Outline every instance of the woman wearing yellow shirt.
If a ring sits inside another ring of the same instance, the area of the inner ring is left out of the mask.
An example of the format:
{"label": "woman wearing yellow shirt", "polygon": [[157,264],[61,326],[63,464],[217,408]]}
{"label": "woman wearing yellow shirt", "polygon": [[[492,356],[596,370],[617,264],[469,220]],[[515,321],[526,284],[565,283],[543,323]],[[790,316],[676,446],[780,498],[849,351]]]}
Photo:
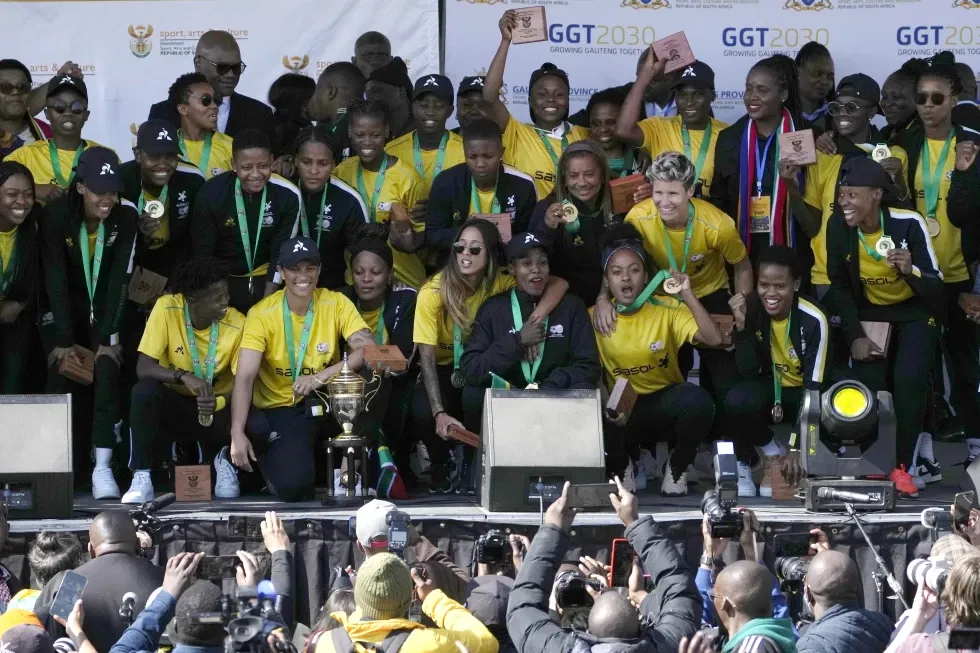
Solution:
{"label": "woman wearing yellow shirt", "polygon": [[247,317],[237,362],[231,411],[231,461],[238,467],[251,472],[251,462],[258,461],[271,490],[283,501],[299,501],[311,495],[315,480],[315,443],[318,425],[305,398],[341,369],[340,343],[345,341],[351,350],[347,361],[354,371],[362,366],[361,346],[373,341],[370,331],[352,303],[340,293],[315,287],[320,271],[320,254],[315,242],[306,237],[286,240],[280,249],[278,271],[284,282],[284,288],[273,293],[251,308]]}
{"label": "woman wearing yellow shirt", "polygon": [[714,418],[714,404],[709,394],[701,387],[685,382],[678,365],[678,351],[686,343],[703,343],[714,347],[722,342],[722,335],[710,315],[694,294],[686,274],[676,273],[671,277],[681,303],[672,298],[651,300],[644,290],[648,284],[646,256],[639,234],[633,226],[624,224],[610,230],[604,254],[605,281],[617,305],[619,318],[615,332],[605,337],[597,333],[597,343],[607,388],[611,390],[619,379],[627,379],[639,397],[630,416],[606,414],[607,426],[604,431],[607,476],[622,476],[631,458],[638,457],[640,447],[647,445],[654,430],[674,443],[674,448],[665,466],[661,492],[669,497],[687,495],[687,466],[692,464],[701,442],[708,434]]}
{"label": "woman wearing yellow shirt", "polygon": [[[465,379],[459,368],[459,362],[474,319],[480,306],[488,297],[512,289],[515,285],[514,277],[502,273],[500,266],[500,239],[496,226],[485,220],[473,218],[466,221],[459,229],[453,251],[444,268],[426,282],[420,290],[415,313],[414,336],[420,352],[424,392],[416,391],[413,413],[428,449],[433,465],[433,493],[448,493],[456,489],[461,481],[458,474],[452,477],[448,474],[449,449],[444,440],[449,437],[449,427],[463,427],[472,430],[479,430],[480,413],[464,413],[462,398]],[[527,321],[542,321],[557,305],[567,289],[567,283],[553,276],[549,281],[541,301]]]}
{"label": "woman wearing yellow shirt", "polygon": [[170,87],[168,97],[180,118],[178,141],[182,155],[186,160],[199,168],[207,180],[223,172],[232,170],[233,146],[233,139],[217,130],[218,107],[221,101],[204,75],[200,73],[189,73],[180,76]]}
{"label": "woman wearing yellow shirt", "polygon": [[[169,279],[168,293],[157,300],[149,317],[140,343],[136,372],[139,380],[133,388],[130,406],[130,466],[134,480],[120,502],[137,504],[152,500],[154,491],[150,476],[150,455],[162,431],[172,441],[227,443],[230,424],[228,407],[234,382],[232,364],[237,356],[246,317],[228,305],[229,298],[227,278],[231,270],[225,261],[204,258],[190,260],[178,266]],[[216,498],[234,498],[240,495],[237,476],[228,458],[226,445],[215,458],[216,479],[215,494]]]}
{"label": "woman wearing yellow shirt", "polygon": [[427,198],[425,182],[412,165],[385,152],[384,147],[390,133],[388,111],[384,104],[376,101],[354,102],[349,110],[351,146],[354,154],[334,168],[333,175],[357,191],[365,204],[369,223],[389,223],[388,236],[394,250],[394,271],[396,280],[413,288],[419,288],[425,278],[425,269],[421,258],[415,253],[424,238],[423,210],[418,204]]}

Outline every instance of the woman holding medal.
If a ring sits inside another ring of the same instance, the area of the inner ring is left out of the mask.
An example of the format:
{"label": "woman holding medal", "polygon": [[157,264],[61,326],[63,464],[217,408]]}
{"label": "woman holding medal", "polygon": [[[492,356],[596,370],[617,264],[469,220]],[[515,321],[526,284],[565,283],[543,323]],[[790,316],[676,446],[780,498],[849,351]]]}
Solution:
{"label": "woman holding medal", "polygon": [[34,196],[34,182],[29,170],[20,163],[9,161],[0,163],[0,353],[0,394],[22,394],[26,392],[25,378],[31,353],[36,351],[40,246],[39,225],[45,218],[43,210],[36,202]]}
{"label": "woman holding medal", "polygon": [[[854,374],[874,392],[887,389],[893,393],[897,425],[897,453],[899,465],[890,476],[900,494],[915,496],[918,489],[906,470],[912,461],[917,438],[923,426],[939,336],[937,317],[944,311],[943,278],[925,221],[918,213],[893,207],[894,187],[888,174],[880,164],[864,157],[855,157],[844,165],[838,201],[842,214],[832,216],[827,231],[828,274],[831,284],[827,300],[839,317],[843,336],[849,347]],[[888,322],[891,338],[886,352],[866,335],[862,322]]]}
{"label": "woman holding medal", "polygon": [[[122,188],[119,160],[111,150],[95,146],[83,152],[74,173],[75,181],[64,197],[48,205],[46,219],[41,221],[42,255],[47,303],[41,307],[42,340],[48,355],[47,392],[53,394],[76,393],[82,386],[59,373],[62,361],[69,357],[74,364],[83,364],[75,347],[79,346],[94,352],[94,408],[90,424],[83,428],[78,419],[73,421],[76,435],[90,432],[95,451],[95,468],[92,475],[93,495],[95,499],[120,498],[120,492],[110,468],[119,408],[119,379],[122,362],[122,347],[119,340],[125,299],[134,252],[138,218],[135,205],[118,197]],[[85,461],[89,452],[83,435],[79,435],[74,448]]]}
{"label": "woman holding medal", "polygon": [[[647,273],[647,258],[639,233],[632,225],[622,224],[609,230],[604,254],[605,280],[619,315],[616,330],[607,337],[597,333],[597,343],[607,389],[611,389],[619,379],[626,379],[639,396],[630,415],[606,413],[607,426],[604,432],[607,476],[622,476],[631,458],[637,459],[640,446],[647,446],[655,429],[673,442],[674,448],[665,466],[661,493],[667,496],[687,495],[687,466],[692,464],[701,442],[708,434],[714,418],[714,402],[706,390],[684,381],[678,362],[678,350],[686,343],[702,343],[715,347],[723,341],[720,330],[693,292],[687,274],[659,272],[651,282]],[[678,296],[654,300],[652,295],[662,282],[666,293]]]}
{"label": "woman holding medal", "polygon": [[123,504],[139,504],[153,499],[154,491],[150,475],[151,452],[163,432],[167,440],[215,443],[224,446],[214,460],[216,474],[215,497],[225,499],[240,496],[237,475],[228,458],[227,444],[230,425],[230,402],[234,381],[232,365],[237,356],[246,317],[228,305],[228,263],[215,259],[193,259],[179,265],[168,280],[168,291],[154,305],[140,343],[136,369],[139,380],[133,388],[130,406],[130,468],[133,472],[132,484],[122,498]]}
{"label": "woman holding medal", "polygon": [[754,447],[760,447],[765,457],[765,473],[759,488],[760,496],[772,497],[772,474],[780,469],[786,451],[773,436],[768,426],[792,419],[797,415],[804,390],[821,390],[829,379],[828,361],[832,361],[829,319],[822,308],[799,294],[802,277],[795,251],[785,246],[773,246],[760,255],[758,280],[754,292],[734,294],[730,301],[735,323],[735,355],[742,380],[729,391],[724,399],[725,414],[735,433],[739,497],[757,496],[750,464]]}
{"label": "woman holding medal", "polygon": [[[417,388],[413,406],[413,414],[432,461],[434,472],[432,493],[444,494],[459,489],[460,477],[449,473],[449,446],[446,442],[451,427],[462,427],[472,430],[479,428],[479,414],[465,414],[461,394],[467,380],[458,366],[477,311],[487,298],[514,288],[514,277],[501,271],[499,262],[500,240],[496,227],[486,220],[471,218],[460,227],[452,254],[444,268],[425,283],[419,292],[415,316],[414,337],[420,351],[423,387]],[[569,285],[559,278],[551,278],[538,305],[528,318],[529,322],[542,322],[560,302]]]}
{"label": "woman holding medal", "polygon": [[252,472],[252,462],[258,462],[271,491],[284,501],[299,501],[311,495],[315,481],[315,444],[318,424],[305,398],[323,385],[343,367],[340,344],[346,342],[350,352],[346,359],[352,371],[362,367],[362,346],[374,341],[371,333],[352,302],[339,293],[315,287],[320,271],[320,255],[315,243],[309,238],[300,237],[283,242],[278,257],[278,272],[284,281],[284,288],[266,297],[252,308],[247,316],[238,357],[234,366],[235,380],[231,408],[231,462],[241,469]]}
{"label": "woman holding medal", "polygon": [[180,117],[178,140],[180,151],[184,159],[197,167],[208,180],[217,175],[233,169],[233,139],[222,132],[217,131],[218,109],[221,101],[203,73],[188,73],[178,77],[169,90],[168,99]]}
{"label": "woman holding medal", "polygon": [[424,225],[415,213],[416,205],[427,198],[426,186],[420,174],[409,164],[385,152],[384,147],[390,133],[388,111],[385,105],[377,101],[359,101],[352,104],[349,111],[351,145],[354,155],[335,167],[332,175],[358,191],[366,210],[366,217],[370,224],[388,223],[389,240],[393,246],[395,279],[401,283],[413,288],[419,288],[425,279],[425,268],[422,260],[416,252],[424,238]]}

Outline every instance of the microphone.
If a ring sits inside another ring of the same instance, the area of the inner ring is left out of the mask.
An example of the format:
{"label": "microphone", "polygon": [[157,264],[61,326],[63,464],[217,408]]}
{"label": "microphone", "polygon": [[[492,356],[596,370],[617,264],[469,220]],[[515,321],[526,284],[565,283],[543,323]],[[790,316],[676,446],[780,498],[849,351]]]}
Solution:
{"label": "microphone", "polygon": [[828,487],[820,487],[817,491],[817,497],[823,499],[828,499],[832,501],[836,501],[850,503],[862,503],[866,504],[879,502],[881,498],[865,493],[838,490]]}
{"label": "microphone", "polygon": [[176,501],[176,495],[173,493],[168,493],[142,505],[140,508],[145,514],[152,514],[172,504]]}
{"label": "microphone", "polygon": [[132,592],[127,592],[124,596],[119,611],[120,618],[126,621],[131,625],[133,621],[135,606],[139,596]]}

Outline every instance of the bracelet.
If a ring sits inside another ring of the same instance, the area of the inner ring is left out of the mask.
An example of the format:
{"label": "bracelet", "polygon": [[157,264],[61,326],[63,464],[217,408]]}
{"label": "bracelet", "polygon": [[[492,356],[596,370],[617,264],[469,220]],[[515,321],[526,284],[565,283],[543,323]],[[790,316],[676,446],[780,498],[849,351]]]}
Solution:
{"label": "bracelet", "polygon": [[433,414],[433,418],[434,420],[441,414],[446,414],[446,411],[444,410],[440,410]]}

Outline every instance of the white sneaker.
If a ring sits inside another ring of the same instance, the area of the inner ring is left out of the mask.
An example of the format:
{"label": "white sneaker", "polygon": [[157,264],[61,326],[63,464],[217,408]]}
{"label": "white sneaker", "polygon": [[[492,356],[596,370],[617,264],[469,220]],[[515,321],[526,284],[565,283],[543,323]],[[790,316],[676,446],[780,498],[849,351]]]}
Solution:
{"label": "white sneaker", "polygon": [[687,472],[682,473],[677,479],[672,478],[673,474],[670,469],[668,461],[663,468],[663,479],[661,487],[661,494],[665,496],[686,496],[688,492]]}
{"label": "white sneaker", "polygon": [[628,461],[625,471],[621,480],[623,486],[629,493],[636,493],[636,483],[634,469],[635,464],[631,461]]}
{"label": "white sneaker", "polygon": [[757,489],[752,478],[752,471],[751,467],[748,463],[741,461],[737,461],[738,482],[737,480],[738,489],[737,493],[739,497],[755,497],[757,494]]}
{"label": "white sneaker", "polygon": [[638,462],[641,470],[645,473],[646,478],[649,480],[655,480],[662,475],[659,467],[653,454],[647,449],[641,449]]}
{"label": "white sneaker", "polygon": [[108,499],[117,499],[121,497],[121,492],[113,476],[111,468],[105,467],[101,468],[95,468],[92,473],[92,478],[93,498],[97,500]]}
{"label": "white sneaker", "polygon": [[126,504],[140,504],[152,501],[155,495],[149,471],[135,471],[133,477],[129,490],[122,496],[121,503]]}
{"label": "white sneaker", "polygon": [[239,498],[240,494],[240,488],[236,469],[229,459],[229,447],[225,446],[218,454],[214,460],[216,475],[215,490],[214,494],[216,498],[223,499]]}

